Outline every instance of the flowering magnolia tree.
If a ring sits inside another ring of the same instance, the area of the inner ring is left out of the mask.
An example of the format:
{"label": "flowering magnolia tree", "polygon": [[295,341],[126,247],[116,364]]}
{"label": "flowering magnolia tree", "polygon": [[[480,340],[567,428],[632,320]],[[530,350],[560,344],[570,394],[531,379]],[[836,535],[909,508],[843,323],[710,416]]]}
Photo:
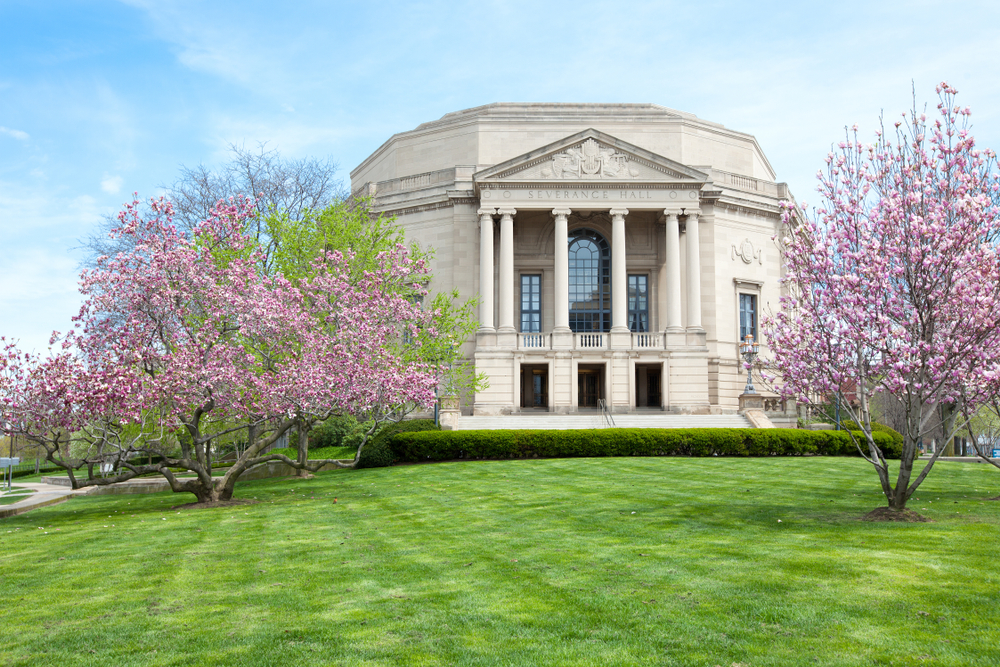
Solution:
{"label": "flowering magnolia tree", "polygon": [[[998,187],[994,152],[978,149],[968,129],[969,109],[955,106],[955,89],[941,83],[937,118],[930,120],[915,109],[894,124],[894,132],[878,131],[872,144],[861,143],[856,126],[826,161],[826,170],[819,173],[821,204],[810,216],[785,203],[780,240],[785,272],[780,310],[764,324],[786,395],[804,401],[856,389],[859,407],[841,401],[841,409],[861,426],[865,442],[856,441],[862,454],[874,466],[890,508],[901,511],[943,450],[940,446],[915,477],[913,468],[918,443],[939,425],[940,414],[973,410],[988,396],[988,383],[1000,366],[1000,256],[997,245],[1000,226],[995,198]],[[873,393],[884,393],[900,403],[906,422],[902,455],[894,482],[884,455],[871,436],[869,401]],[[950,438],[962,420],[947,420]]]}
{"label": "flowering magnolia tree", "polygon": [[[327,464],[353,468],[360,459],[363,443],[353,460],[308,460],[308,433],[312,426],[333,414],[355,414],[373,423],[371,434],[383,421],[399,419],[408,409],[432,405],[439,372],[420,357],[419,342],[434,337],[433,314],[419,307],[428,268],[401,246],[367,260],[367,270],[358,276],[349,253],[325,252],[316,257],[310,275],[292,284],[281,275],[264,275],[256,246],[246,232],[255,210],[250,199],[220,203],[189,238],[171,224],[171,204],[154,200],[149,217],[140,214],[138,201],[123,209],[113,234],[129,237],[126,252],[98,258],[96,268],[83,272],[80,291],[87,297],[73,332],[63,339],[62,351],[43,360],[22,354],[8,344],[0,371],[0,400],[8,428],[44,446],[49,460],[67,470],[74,487],[108,484],[155,471],[166,477],[174,491],[193,493],[200,502],[230,500],[237,478],[250,467],[279,460],[301,471],[314,471]],[[249,442],[242,454],[223,476],[212,475],[213,441],[242,432]],[[285,433],[299,433],[297,458],[264,452]]]}

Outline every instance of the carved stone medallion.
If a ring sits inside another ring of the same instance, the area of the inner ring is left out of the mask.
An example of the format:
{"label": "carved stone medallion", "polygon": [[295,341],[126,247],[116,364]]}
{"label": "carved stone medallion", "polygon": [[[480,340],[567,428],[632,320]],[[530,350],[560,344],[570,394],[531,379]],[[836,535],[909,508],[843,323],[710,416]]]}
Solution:
{"label": "carved stone medallion", "polygon": [[738,256],[746,264],[750,264],[755,260],[762,265],[762,249],[755,249],[749,238],[745,238],[738,248],[734,243],[732,246],[731,257],[734,261]]}

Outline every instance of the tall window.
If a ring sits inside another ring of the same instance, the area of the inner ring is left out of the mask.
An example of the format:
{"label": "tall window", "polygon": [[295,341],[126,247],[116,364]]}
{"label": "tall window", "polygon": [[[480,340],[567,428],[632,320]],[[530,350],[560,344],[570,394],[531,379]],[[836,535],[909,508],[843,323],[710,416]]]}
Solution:
{"label": "tall window", "polygon": [[752,294],[741,294],[739,296],[740,324],[740,341],[742,342],[748,334],[752,336],[755,341],[758,341],[757,320],[757,296]]}
{"label": "tall window", "polygon": [[568,241],[569,287],[569,326],[573,332],[606,332],[610,330],[611,322],[611,270],[610,247],[605,238],[595,231],[588,229],[579,229],[570,233]]}
{"label": "tall window", "polygon": [[646,275],[628,275],[628,319],[630,332],[645,332],[649,331],[648,320],[648,280]]}
{"label": "tall window", "polygon": [[537,333],[541,331],[540,285],[541,275],[521,275],[521,332],[528,333]]}

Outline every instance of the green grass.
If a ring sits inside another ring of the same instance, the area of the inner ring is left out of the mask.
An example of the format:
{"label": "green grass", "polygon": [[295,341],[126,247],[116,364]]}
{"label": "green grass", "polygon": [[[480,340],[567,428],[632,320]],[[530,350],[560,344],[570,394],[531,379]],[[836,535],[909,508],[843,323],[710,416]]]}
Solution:
{"label": "green grass", "polygon": [[[357,447],[323,447],[308,450],[308,459],[353,459],[357,452]],[[267,453],[282,454],[294,460],[298,457],[297,449],[289,447],[287,448],[276,448]]]}
{"label": "green grass", "polygon": [[0,495],[0,505],[12,504],[28,498],[35,491],[28,489],[19,489],[15,486],[11,492]]}
{"label": "green grass", "polygon": [[857,518],[882,503],[872,474],[862,460],[819,458],[742,459],[620,458],[447,463],[324,473],[311,480],[287,478],[241,484],[237,496],[259,500],[256,505],[194,510],[169,510],[192,496],[165,494],[81,497],[0,522],[0,665],[721,665],[1000,665],[1000,568],[1000,503],[986,500],[1000,491],[1000,473],[985,465],[939,463],[911,506],[935,521],[927,524],[871,524]]}

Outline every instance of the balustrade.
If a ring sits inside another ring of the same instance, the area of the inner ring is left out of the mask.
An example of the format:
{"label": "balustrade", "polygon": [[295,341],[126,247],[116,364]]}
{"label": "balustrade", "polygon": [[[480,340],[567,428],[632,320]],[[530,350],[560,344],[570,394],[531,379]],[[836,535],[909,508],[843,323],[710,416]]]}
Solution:
{"label": "balustrade", "polygon": [[519,337],[519,349],[548,349],[551,347],[550,342],[550,334],[532,333],[522,333]]}
{"label": "balustrade", "polygon": [[632,349],[664,349],[664,342],[663,335],[659,333],[632,333]]}
{"label": "balustrade", "polygon": [[578,333],[574,335],[575,349],[605,349],[606,345],[606,339],[604,333]]}
{"label": "balustrade", "polygon": [[[552,333],[519,333],[517,339],[517,347],[521,350],[547,350],[552,349]],[[608,349],[609,340],[607,333],[574,333],[573,338],[573,349],[586,350]],[[648,333],[632,333],[631,338],[631,350],[661,350],[665,348],[664,333],[650,332]]]}
{"label": "balustrade", "polygon": [[764,408],[765,412],[785,412],[786,408],[785,401],[778,397],[764,397]]}

